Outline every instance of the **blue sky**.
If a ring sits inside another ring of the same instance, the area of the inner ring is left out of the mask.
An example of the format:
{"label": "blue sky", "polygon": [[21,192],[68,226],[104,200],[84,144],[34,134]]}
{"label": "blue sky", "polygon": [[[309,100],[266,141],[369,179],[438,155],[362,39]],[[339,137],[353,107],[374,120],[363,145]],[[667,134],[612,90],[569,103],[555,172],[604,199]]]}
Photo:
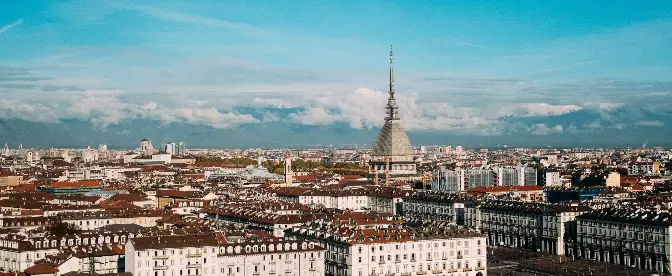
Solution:
{"label": "blue sky", "polygon": [[[382,122],[389,45],[394,43],[398,90],[406,129],[476,135],[502,135],[513,129],[539,135],[641,126],[669,128],[672,81],[672,1],[324,1],[318,5],[313,1],[23,1],[6,2],[0,10],[0,96],[0,117],[54,123],[67,119],[87,120],[100,129],[135,119],[148,119],[163,123],[181,123],[226,128],[243,124],[261,124],[283,121],[312,126],[348,123],[354,130],[379,127]],[[541,120],[530,126],[524,118],[558,116],[581,111],[596,114],[595,121],[585,124]],[[255,114],[238,112],[240,106],[260,109]],[[269,108],[286,108],[286,112],[271,112]]]}

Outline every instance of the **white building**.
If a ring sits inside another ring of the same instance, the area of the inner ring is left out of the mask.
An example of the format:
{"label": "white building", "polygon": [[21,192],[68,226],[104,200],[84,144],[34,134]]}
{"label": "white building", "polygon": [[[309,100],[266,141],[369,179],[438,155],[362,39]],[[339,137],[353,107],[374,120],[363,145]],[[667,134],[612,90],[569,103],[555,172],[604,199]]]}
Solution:
{"label": "white building", "polygon": [[[287,236],[299,239],[305,238],[318,240],[322,246],[327,249],[326,260],[326,275],[350,275],[357,276],[380,275],[430,275],[456,273],[450,275],[477,276],[487,275],[486,262],[486,242],[485,237],[470,230],[453,228],[446,225],[425,225],[416,228],[396,227],[377,229],[363,229],[350,225],[336,225],[331,223],[317,222],[310,224],[294,227],[287,231]],[[436,234],[429,234],[422,227],[435,227]]]}
{"label": "white building", "polygon": [[114,167],[109,167],[107,168],[102,168],[102,173],[105,179],[112,179],[121,180],[126,178],[127,177],[123,174],[126,172],[135,172],[140,171],[143,169],[135,167],[134,168]]}
{"label": "white building", "polygon": [[177,154],[179,150],[178,146],[179,145],[173,142],[168,142],[170,143],[165,144],[164,148],[164,152],[168,153],[169,154]]}
{"label": "white building", "polygon": [[126,248],[125,268],[135,276],[167,276],[190,275],[211,275],[250,276],[265,275],[312,276],[324,275],[324,249],[315,244],[304,241],[291,241],[279,240],[266,242],[248,243],[226,243],[214,233],[183,236],[165,236],[143,237],[131,239]]}
{"label": "white building", "polygon": [[545,179],[546,183],[545,184],[546,187],[561,187],[563,184],[561,180],[560,173],[559,171],[549,170],[545,173]]}
{"label": "white building", "polygon": [[153,153],[154,151],[154,149],[150,140],[144,139],[142,139],[140,145],[140,152],[144,155],[149,155]]}
{"label": "white building", "polygon": [[495,173],[489,169],[466,169],[458,168],[454,170],[450,170],[440,169],[434,172],[432,187],[432,190],[449,192],[454,193],[477,187],[487,187],[496,185],[495,180]]}

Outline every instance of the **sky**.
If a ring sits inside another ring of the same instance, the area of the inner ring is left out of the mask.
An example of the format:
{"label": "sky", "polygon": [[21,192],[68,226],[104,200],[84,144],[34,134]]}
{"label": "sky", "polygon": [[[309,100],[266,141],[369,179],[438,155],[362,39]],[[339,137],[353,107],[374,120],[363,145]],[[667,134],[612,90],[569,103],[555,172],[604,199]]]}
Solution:
{"label": "sky", "polygon": [[484,1],[265,1],[50,1],[24,0],[5,3],[0,10],[0,119],[66,126],[71,120],[84,121],[99,132],[141,119],[161,126],[182,125],[224,130],[253,125],[287,124],[321,129],[343,125],[351,132],[377,130],[383,123],[387,92],[389,47],[393,44],[397,95],[403,124],[413,138],[414,133],[476,137],[503,137],[523,133],[529,138],[556,135],[591,135],[614,132],[639,144],[643,134],[669,133],[672,122],[672,1]]}

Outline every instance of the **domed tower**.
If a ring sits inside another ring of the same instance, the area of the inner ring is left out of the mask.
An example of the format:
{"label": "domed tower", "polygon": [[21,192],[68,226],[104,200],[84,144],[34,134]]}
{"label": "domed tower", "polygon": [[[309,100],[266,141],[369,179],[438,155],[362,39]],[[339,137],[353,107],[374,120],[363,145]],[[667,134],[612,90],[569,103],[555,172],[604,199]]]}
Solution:
{"label": "domed tower", "polygon": [[413,159],[413,149],[409,139],[401,124],[397,105],[395,97],[393,63],[393,53],[390,49],[389,96],[386,108],[386,113],[385,122],[373,146],[372,158],[369,163],[369,174],[375,178],[373,182],[378,182],[378,175],[384,175],[386,180],[384,184],[389,184],[389,177],[399,177],[417,175],[416,165]]}

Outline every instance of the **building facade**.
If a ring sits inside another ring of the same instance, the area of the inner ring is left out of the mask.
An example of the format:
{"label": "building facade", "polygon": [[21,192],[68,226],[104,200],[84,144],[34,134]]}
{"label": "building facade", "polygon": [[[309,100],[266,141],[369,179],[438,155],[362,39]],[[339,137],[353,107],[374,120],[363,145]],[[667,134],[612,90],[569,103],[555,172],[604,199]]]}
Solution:
{"label": "building facade", "polygon": [[424,225],[420,227],[393,227],[373,229],[363,229],[351,226],[328,224],[313,223],[308,225],[297,226],[287,230],[287,236],[291,238],[317,240],[323,248],[327,248],[325,275],[336,276],[402,275],[406,276],[425,275],[449,275],[478,276],[487,275],[486,252],[486,241],[484,236],[467,229],[459,229],[444,225]]}
{"label": "building facade", "polygon": [[296,276],[313,276],[324,275],[324,249],[311,242],[295,240],[291,241],[278,240],[274,241],[247,243],[225,243],[213,233],[199,235],[143,237],[131,239],[126,246],[126,256],[125,261],[126,271],[130,272],[135,276],[167,276],[190,275],[264,276],[279,275]]}
{"label": "building facade", "polygon": [[576,239],[568,244],[570,253],[580,258],[612,263],[656,271],[668,275],[672,270],[670,261],[672,249],[672,216],[669,212],[623,207],[611,207],[586,213],[577,217],[577,234]]}

